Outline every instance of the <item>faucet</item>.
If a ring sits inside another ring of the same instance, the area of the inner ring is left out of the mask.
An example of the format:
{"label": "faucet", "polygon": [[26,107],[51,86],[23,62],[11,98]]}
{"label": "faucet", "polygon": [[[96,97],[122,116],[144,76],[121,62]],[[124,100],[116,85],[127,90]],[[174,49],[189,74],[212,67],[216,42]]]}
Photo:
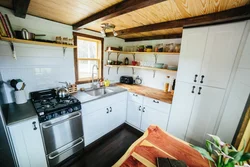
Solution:
{"label": "faucet", "polygon": [[[94,68],[95,66],[98,72],[99,69],[97,65],[93,65],[92,68],[92,88],[94,89],[100,87],[99,80],[97,84],[94,84]],[[99,83],[99,87],[98,85]]]}

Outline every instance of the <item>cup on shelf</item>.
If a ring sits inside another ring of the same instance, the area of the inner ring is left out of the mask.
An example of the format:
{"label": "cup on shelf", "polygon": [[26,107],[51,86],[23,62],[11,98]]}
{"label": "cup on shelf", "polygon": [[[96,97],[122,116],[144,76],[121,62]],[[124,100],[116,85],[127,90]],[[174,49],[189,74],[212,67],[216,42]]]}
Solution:
{"label": "cup on shelf", "polygon": [[68,44],[68,38],[67,37],[63,37],[63,44]]}

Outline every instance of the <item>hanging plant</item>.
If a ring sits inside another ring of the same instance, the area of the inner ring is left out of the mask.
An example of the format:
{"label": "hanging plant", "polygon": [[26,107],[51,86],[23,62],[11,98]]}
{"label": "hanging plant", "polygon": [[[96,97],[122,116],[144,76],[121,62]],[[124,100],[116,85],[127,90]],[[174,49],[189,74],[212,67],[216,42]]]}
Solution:
{"label": "hanging plant", "polygon": [[233,167],[237,166],[250,167],[250,166],[247,162],[249,159],[250,161],[250,153],[244,153],[245,143],[243,147],[240,151],[239,151],[235,149],[232,145],[222,142],[220,138],[217,136],[213,135],[209,135],[212,139],[212,141],[208,140],[206,140],[206,149],[197,146],[191,145],[191,147],[192,147],[196,150],[205,158],[209,161],[209,163],[210,167],[212,166],[219,167]]}

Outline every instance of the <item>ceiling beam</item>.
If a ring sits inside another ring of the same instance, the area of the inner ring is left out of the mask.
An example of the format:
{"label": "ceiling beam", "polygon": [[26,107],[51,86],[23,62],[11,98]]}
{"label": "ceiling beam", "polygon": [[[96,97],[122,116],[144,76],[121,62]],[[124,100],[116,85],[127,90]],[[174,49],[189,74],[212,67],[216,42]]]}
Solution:
{"label": "ceiling beam", "polygon": [[18,17],[25,18],[27,13],[28,7],[30,3],[30,0],[13,0],[13,7],[14,15]]}
{"label": "ceiling beam", "polygon": [[[120,35],[125,35],[134,33],[145,32],[167,29],[183,27],[189,25],[195,26],[209,24],[213,24],[225,22],[229,22],[248,19],[250,18],[250,5],[246,5],[246,6],[235,8],[220,12],[210,14],[199,16],[183,19],[176,20],[164,22],[153,24],[147,25],[116,31],[118,33],[118,37]],[[107,37],[112,36],[113,36],[113,33],[107,33],[106,35]]]}
{"label": "ceiling beam", "polygon": [[73,27],[74,30],[78,29],[87,24],[90,23],[94,22],[98,20],[103,21],[120,15],[142,8],[156,4],[167,0],[125,0],[112,6],[88,17],[74,24]]}
{"label": "ceiling beam", "polygon": [[146,40],[151,40],[166,39],[171,39],[180,38],[182,37],[182,33],[178,33],[180,34],[172,34],[164,35],[148,36],[144,37],[132,38],[126,38],[125,41],[126,42],[143,41]]}

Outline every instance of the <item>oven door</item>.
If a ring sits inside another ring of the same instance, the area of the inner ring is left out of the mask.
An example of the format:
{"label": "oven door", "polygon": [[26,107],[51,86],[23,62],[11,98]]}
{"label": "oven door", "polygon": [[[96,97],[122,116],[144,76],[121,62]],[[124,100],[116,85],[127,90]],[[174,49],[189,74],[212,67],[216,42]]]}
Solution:
{"label": "oven door", "polygon": [[57,150],[83,137],[83,133],[82,122],[81,113],[79,110],[78,112],[74,112],[54,119],[43,123],[41,123],[41,128],[44,140],[45,147],[46,149],[46,153],[49,154],[56,151]]}

